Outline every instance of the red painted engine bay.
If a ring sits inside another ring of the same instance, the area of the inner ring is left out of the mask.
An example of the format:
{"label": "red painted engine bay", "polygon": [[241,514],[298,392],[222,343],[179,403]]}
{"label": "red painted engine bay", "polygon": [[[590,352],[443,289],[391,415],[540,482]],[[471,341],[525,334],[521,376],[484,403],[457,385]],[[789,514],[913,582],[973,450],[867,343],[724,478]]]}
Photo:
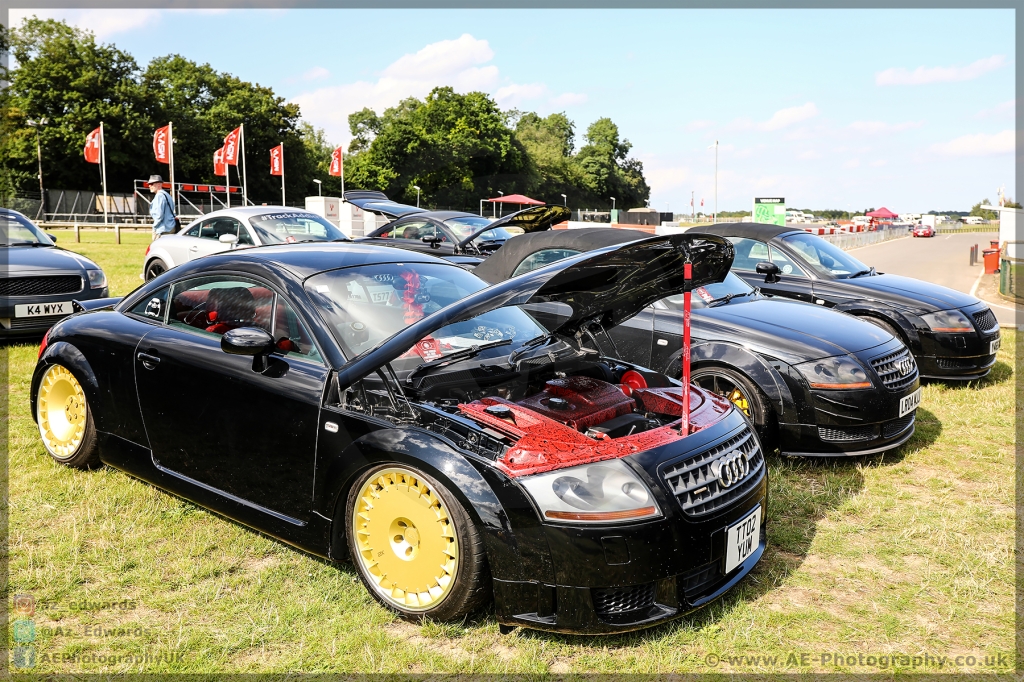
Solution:
{"label": "red painted engine bay", "polygon": [[[655,388],[635,387],[636,383],[615,384],[584,376],[572,376],[549,380],[540,392],[515,401],[493,396],[458,405],[459,411],[476,422],[499,432],[515,442],[497,462],[498,467],[512,476],[521,476],[625,456],[672,442],[683,437],[680,433],[683,396],[681,387]],[[705,428],[724,416],[731,406],[726,400],[690,385],[690,434]]]}

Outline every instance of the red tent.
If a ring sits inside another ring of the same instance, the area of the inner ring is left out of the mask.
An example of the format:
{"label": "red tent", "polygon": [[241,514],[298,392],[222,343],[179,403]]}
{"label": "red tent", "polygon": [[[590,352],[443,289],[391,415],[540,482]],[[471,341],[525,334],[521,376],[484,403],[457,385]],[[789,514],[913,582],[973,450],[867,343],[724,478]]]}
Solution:
{"label": "red tent", "polygon": [[877,210],[866,213],[866,217],[881,219],[890,219],[897,218],[899,214],[896,214],[884,207],[882,207]]}
{"label": "red tent", "polygon": [[536,200],[521,194],[514,194],[486,200],[492,203],[499,203],[525,205],[544,205],[545,202]]}

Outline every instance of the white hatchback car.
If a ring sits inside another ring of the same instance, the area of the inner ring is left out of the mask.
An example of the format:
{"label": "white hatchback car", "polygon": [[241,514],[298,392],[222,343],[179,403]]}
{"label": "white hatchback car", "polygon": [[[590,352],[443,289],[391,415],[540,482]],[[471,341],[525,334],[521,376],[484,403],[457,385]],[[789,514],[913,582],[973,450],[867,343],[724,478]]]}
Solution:
{"label": "white hatchback car", "polygon": [[164,236],[151,243],[144,257],[143,278],[148,281],[177,265],[203,256],[238,248],[275,244],[321,241],[347,241],[348,237],[337,227],[322,217],[302,209],[277,206],[250,206],[215,211],[205,215],[181,229],[178,233]]}

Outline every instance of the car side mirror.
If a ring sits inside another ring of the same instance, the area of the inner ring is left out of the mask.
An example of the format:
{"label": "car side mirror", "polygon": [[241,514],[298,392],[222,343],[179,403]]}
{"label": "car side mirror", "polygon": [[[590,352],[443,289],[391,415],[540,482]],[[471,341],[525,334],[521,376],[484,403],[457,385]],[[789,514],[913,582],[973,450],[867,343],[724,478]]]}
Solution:
{"label": "car side mirror", "polygon": [[221,338],[221,348],[227,354],[250,356],[254,357],[253,371],[262,372],[266,370],[268,365],[267,358],[276,348],[273,336],[264,329],[253,327],[244,327],[226,331]]}
{"label": "car side mirror", "polygon": [[233,248],[237,243],[238,239],[237,235],[226,233],[220,235],[218,239],[220,243],[229,245]]}
{"label": "car side mirror", "polygon": [[56,243],[58,238],[54,235],[50,233],[45,233],[48,238],[53,242]]}
{"label": "car side mirror", "polygon": [[779,277],[780,271],[779,267],[775,264],[767,261],[757,263],[756,267],[756,271],[758,274],[765,275],[765,283],[777,283],[781,278]]}
{"label": "car side mirror", "polygon": [[430,245],[434,249],[438,249],[442,241],[442,238],[435,235],[436,236],[427,236],[421,237],[421,241]]}

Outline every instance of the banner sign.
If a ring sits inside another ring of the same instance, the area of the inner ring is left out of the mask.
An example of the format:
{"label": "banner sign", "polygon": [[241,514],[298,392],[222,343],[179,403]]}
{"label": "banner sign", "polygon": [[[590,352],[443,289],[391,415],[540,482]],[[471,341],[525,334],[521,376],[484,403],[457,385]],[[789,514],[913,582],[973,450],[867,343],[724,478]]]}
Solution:
{"label": "banner sign", "polygon": [[329,176],[341,177],[343,173],[343,151],[342,147],[339,147],[332,153],[329,171]]}
{"label": "banner sign", "polygon": [[278,145],[270,150],[270,174],[273,176],[279,176],[283,175],[283,145]]}
{"label": "banner sign", "polygon": [[214,174],[218,176],[228,176],[228,164],[224,161],[225,148],[223,147],[214,152],[213,156]]}
{"label": "banner sign", "polygon": [[88,134],[84,150],[84,155],[85,159],[88,163],[99,164],[100,160],[101,134],[101,128],[97,128]]}
{"label": "banner sign", "polygon": [[234,130],[225,137],[224,142],[224,164],[238,166],[239,150],[239,139],[241,127]]}
{"label": "banner sign", "polygon": [[168,143],[170,126],[165,126],[155,130],[153,141],[153,148],[156,161],[169,164],[170,160]]}
{"label": "banner sign", "polygon": [[753,222],[758,223],[785,226],[786,212],[785,202],[784,198],[777,197],[775,198],[754,198],[753,209]]}

